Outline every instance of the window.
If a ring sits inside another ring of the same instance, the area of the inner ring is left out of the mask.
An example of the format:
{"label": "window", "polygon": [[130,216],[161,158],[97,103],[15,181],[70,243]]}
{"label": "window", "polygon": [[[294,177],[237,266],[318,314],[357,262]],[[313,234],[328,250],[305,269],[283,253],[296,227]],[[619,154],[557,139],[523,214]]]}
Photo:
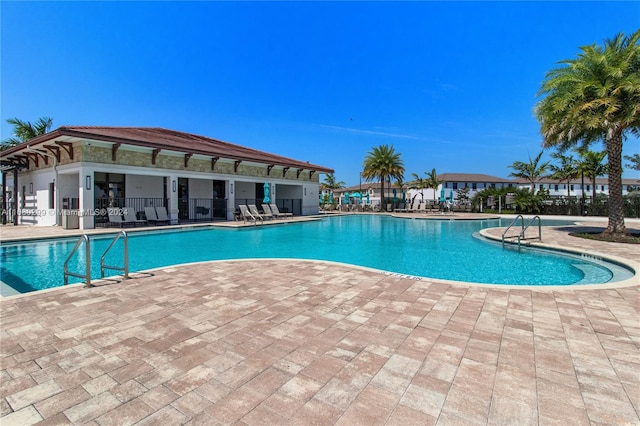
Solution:
{"label": "window", "polygon": [[560,185],[556,184],[554,185],[554,189],[556,192],[559,191],[559,186]]}
{"label": "window", "polygon": [[453,189],[456,190],[458,189],[458,184],[459,183],[455,182],[453,184],[452,182]]}
{"label": "window", "polygon": [[472,183],[472,188],[473,190],[477,190],[477,185],[476,183]]}
{"label": "window", "polygon": [[53,209],[56,207],[55,204],[55,185],[52,181],[50,184],[49,182],[49,209]]}
{"label": "window", "polygon": [[574,186],[572,183],[570,186],[570,191],[574,191]]}

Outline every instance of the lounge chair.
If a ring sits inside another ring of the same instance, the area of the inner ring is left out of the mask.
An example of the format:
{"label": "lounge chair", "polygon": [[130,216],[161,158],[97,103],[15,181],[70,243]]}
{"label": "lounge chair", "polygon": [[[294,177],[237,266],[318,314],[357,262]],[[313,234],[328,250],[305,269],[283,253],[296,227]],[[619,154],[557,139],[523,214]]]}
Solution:
{"label": "lounge chair", "polygon": [[426,203],[419,203],[415,211],[415,212],[420,213],[425,213],[427,212],[426,207]]}
{"label": "lounge chair", "polygon": [[263,214],[264,217],[270,219],[275,219],[276,217],[277,216],[273,214],[268,204],[262,204]]}
{"label": "lounge chair", "polygon": [[272,203],[273,204],[270,204],[272,214],[273,214],[277,217],[293,217],[293,213],[284,212],[280,212],[276,204]]}
{"label": "lounge chair", "polygon": [[259,212],[256,206],[257,205],[252,204],[247,206],[251,214],[257,219],[264,221],[265,217]]}
{"label": "lounge chair", "polygon": [[168,224],[170,221],[167,211],[166,207],[162,206],[156,206],[156,208],[155,208],[158,220],[158,222],[165,222]]}
{"label": "lounge chair", "polygon": [[[115,212],[110,212],[108,213],[109,223],[113,225],[117,225],[118,227],[122,227],[124,224],[122,217],[120,214],[115,214]],[[116,210],[114,209],[107,209],[110,210]]]}
{"label": "lounge chair", "polygon": [[394,212],[407,212],[407,207],[405,203],[400,203],[398,207],[399,208],[394,209]]}
{"label": "lounge chair", "polygon": [[157,224],[161,222],[169,223],[169,219],[167,215],[166,207],[158,207],[157,209],[153,207],[145,207],[144,210],[147,221],[152,223]]}
{"label": "lounge chair", "polygon": [[246,221],[252,222],[257,225],[257,220],[259,220],[263,221],[262,217],[258,215],[258,217],[254,216],[249,210],[249,208],[245,205],[239,205],[240,213],[241,217],[243,218],[243,222],[248,222]]}
{"label": "lounge chair", "polygon": [[124,213],[124,223],[127,224],[131,224],[135,226],[139,225],[138,224],[142,225],[147,224],[147,220],[141,220],[137,219],[136,212],[132,209],[134,208],[125,208],[123,209]]}

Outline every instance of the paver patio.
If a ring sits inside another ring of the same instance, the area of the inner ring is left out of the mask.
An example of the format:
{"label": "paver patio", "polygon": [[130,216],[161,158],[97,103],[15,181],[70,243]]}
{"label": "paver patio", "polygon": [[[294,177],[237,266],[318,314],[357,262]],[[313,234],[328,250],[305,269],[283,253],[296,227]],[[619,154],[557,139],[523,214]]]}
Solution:
{"label": "paver patio", "polygon": [[[471,285],[393,275],[345,265],[299,260],[251,260],[215,262],[164,268],[136,275],[131,281],[108,280],[93,289],[79,285],[0,300],[0,408],[0,424],[130,424],[347,425],[640,424],[640,285],[582,290]],[[613,245],[621,258],[640,260],[640,247]],[[545,241],[560,245],[568,239],[565,231],[545,232]],[[580,247],[608,253],[609,245],[578,239]]]}

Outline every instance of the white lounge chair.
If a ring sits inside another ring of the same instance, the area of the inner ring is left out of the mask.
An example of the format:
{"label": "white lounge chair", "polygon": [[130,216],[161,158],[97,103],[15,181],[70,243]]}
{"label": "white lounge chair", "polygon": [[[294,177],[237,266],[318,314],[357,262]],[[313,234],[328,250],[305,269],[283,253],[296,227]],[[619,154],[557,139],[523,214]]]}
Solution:
{"label": "white lounge chair", "polygon": [[257,225],[257,220],[261,220],[262,222],[262,217],[257,217],[252,214],[249,210],[249,208],[245,205],[239,205],[240,212],[244,222],[246,223],[247,221],[252,222]]}
{"label": "white lounge chair", "polygon": [[263,214],[264,217],[270,219],[275,219],[276,217],[272,212],[268,204],[262,204]]}
{"label": "white lounge chair", "polygon": [[147,221],[145,220],[141,220],[137,219],[136,213],[133,208],[128,207],[130,208],[125,208],[123,209],[124,213],[124,223],[127,224],[133,224],[131,225],[137,226],[138,224],[143,225],[147,223]]}
{"label": "white lounge chair", "polygon": [[158,222],[165,222],[168,224],[170,221],[167,211],[166,207],[162,206],[156,206],[156,208],[155,208],[158,220]]}
{"label": "white lounge chair", "polygon": [[259,212],[256,206],[252,204],[247,206],[251,214],[256,218],[260,220],[264,221],[265,217]]}
{"label": "white lounge chair", "polygon": [[272,214],[273,214],[277,217],[293,217],[293,213],[284,212],[280,212],[276,204],[272,203],[271,202],[270,206]]}
{"label": "white lounge chair", "polygon": [[121,215],[119,214],[115,214],[115,212],[110,212],[108,213],[109,223],[111,224],[119,226],[117,227],[122,227],[124,223]]}

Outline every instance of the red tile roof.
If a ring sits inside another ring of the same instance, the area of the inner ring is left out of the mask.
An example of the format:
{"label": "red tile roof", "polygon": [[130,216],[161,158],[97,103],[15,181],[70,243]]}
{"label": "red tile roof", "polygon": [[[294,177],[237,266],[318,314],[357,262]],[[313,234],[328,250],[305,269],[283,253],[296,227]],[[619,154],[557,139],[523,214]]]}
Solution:
{"label": "red tile roof", "polygon": [[7,157],[11,154],[22,149],[27,145],[36,146],[63,136],[146,147],[154,149],[168,150],[236,160],[241,160],[316,171],[327,173],[334,173],[333,169],[253,149],[207,137],[163,128],[83,126],[63,126],[51,132],[14,147],[8,149],[2,152],[2,157]]}

